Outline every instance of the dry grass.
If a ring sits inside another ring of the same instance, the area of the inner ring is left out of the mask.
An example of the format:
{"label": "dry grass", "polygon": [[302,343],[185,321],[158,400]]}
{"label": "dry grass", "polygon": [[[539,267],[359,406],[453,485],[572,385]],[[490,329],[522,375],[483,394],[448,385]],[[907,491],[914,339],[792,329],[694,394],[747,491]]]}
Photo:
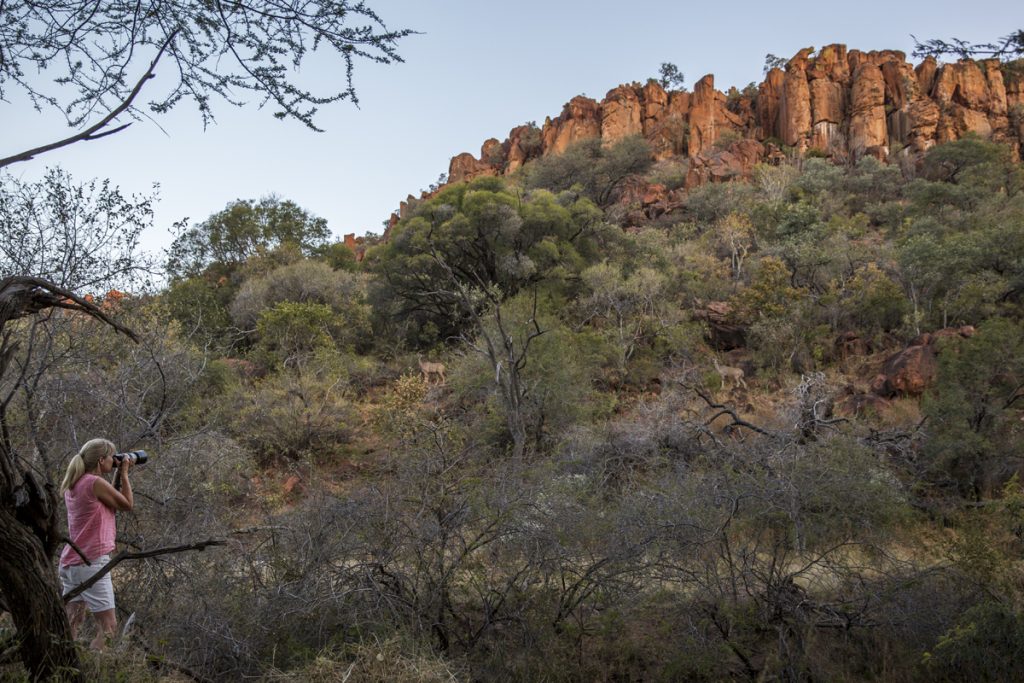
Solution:
{"label": "dry grass", "polygon": [[397,637],[384,640],[374,638],[372,642],[354,644],[337,651],[326,651],[301,669],[287,672],[275,671],[265,676],[264,680],[270,683],[367,683],[373,682],[406,683],[455,683],[468,679],[452,665],[437,654],[428,652]]}

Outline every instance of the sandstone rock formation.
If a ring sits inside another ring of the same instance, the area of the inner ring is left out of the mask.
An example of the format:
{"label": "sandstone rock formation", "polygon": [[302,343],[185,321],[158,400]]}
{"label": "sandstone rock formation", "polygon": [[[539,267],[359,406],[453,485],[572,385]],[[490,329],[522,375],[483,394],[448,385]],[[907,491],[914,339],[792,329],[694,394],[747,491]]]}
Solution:
{"label": "sandstone rock formation", "polygon": [[706,322],[708,326],[708,341],[717,351],[728,351],[741,348],[746,346],[746,327],[734,322],[733,312],[729,303],[722,301],[712,301],[704,305],[700,305],[693,311],[693,319]]}
{"label": "sandstone rock formation", "polygon": [[908,164],[916,164],[930,147],[972,133],[1010,145],[1019,157],[1024,136],[1024,77],[991,60],[941,64],[929,57],[914,67],[902,52],[892,50],[864,52],[837,45],[800,50],[782,69],[771,69],[751,96],[733,90],[727,95],[715,89],[714,76],[703,76],[691,92],[665,90],[656,82],[624,84],[612,89],[601,102],[579,95],[568,102],[558,117],[546,120],[542,128],[523,125],[512,130],[505,141],[487,140],[479,158],[467,153],[451,159],[449,183],[481,176],[514,173],[533,157],[564,152],[574,142],[599,137],[606,146],[631,135],[642,135],[650,142],[655,160],[684,157],[693,164],[686,186],[727,180],[748,174],[754,165],[787,153],[801,155],[811,150],[840,162],[854,161],[867,155]]}
{"label": "sandstone rock formation", "polygon": [[930,386],[936,375],[938,367],[937,356],[941,349],[940,340],[958,337],[971,337],[975,332],[973,325],[954,328],[945,328],[932,333],[925,333],[914,339],[907,348],[890,356],[883,361],[881,371],[870,384],[872,393],[887,398],[899,396],[919,396]]}

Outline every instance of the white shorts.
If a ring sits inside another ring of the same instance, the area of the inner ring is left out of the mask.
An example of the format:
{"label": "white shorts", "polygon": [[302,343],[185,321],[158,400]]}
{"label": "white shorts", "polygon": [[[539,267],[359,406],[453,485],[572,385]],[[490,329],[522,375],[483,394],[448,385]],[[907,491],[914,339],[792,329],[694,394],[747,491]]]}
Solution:
{"label": "white shorts", "polygon": [[[72,599],[71,603],[84,601],[90,612],[94,613],[114,609],[115,605],[114,593],[110,573],[108,573],[82,593]],[[59,575],[62,586],[62,593],[66,594],[92,576],[106,565],[110,559],[108,554],[95,559],[90,566],[83,564],[59,567]]]}

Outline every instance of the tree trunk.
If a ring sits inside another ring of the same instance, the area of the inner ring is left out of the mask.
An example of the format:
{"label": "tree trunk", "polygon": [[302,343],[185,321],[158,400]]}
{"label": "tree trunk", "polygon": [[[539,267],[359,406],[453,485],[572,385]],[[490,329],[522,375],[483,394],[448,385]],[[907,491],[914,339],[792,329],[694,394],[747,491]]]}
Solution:
{"label": "tree trunk", "polygon": [[[52,486],[42,486],[33,473],[19,466],[6,417],[7,404],[24,379],[16,378],[8,398],[0,406],[0,591],[16,626],[22,662],[33,680],[81,681],[78,654],[73,640],[53,563],[59,543],[57,498]],[[8,370],[18,341],[4,332],[8,321],[33,315],[50,308],[57,308],[78,311],[102,321],[137,341],[136,334],[112,320],[94,304],[51,282],[28,276],[13,276],[0,279],[0,380]]]}
{"label": "tree trunk", "polygon": [[22,661],[33,680],[47,680],[80,681],[78,653],[72,639],[69,625],[54,569],[42,543],[31,528],[15,517],[9,506],[0,507],[0,584],[6,604],[10,611],[21,642],[20,649]]}

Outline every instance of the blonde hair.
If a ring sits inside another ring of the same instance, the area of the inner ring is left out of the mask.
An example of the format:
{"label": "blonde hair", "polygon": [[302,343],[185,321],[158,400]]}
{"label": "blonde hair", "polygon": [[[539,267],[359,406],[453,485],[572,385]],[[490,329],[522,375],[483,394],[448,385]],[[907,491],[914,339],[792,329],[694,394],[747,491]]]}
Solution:
{"label": "blonde hair", "polygon": [[85,443],[69,463],[65,476],[60,487],[61,494],[71,489],[85,473],[95,470],[100,461],[109,455],[113,455],[116,451],[116,447],[111,441],[97,437]]}

